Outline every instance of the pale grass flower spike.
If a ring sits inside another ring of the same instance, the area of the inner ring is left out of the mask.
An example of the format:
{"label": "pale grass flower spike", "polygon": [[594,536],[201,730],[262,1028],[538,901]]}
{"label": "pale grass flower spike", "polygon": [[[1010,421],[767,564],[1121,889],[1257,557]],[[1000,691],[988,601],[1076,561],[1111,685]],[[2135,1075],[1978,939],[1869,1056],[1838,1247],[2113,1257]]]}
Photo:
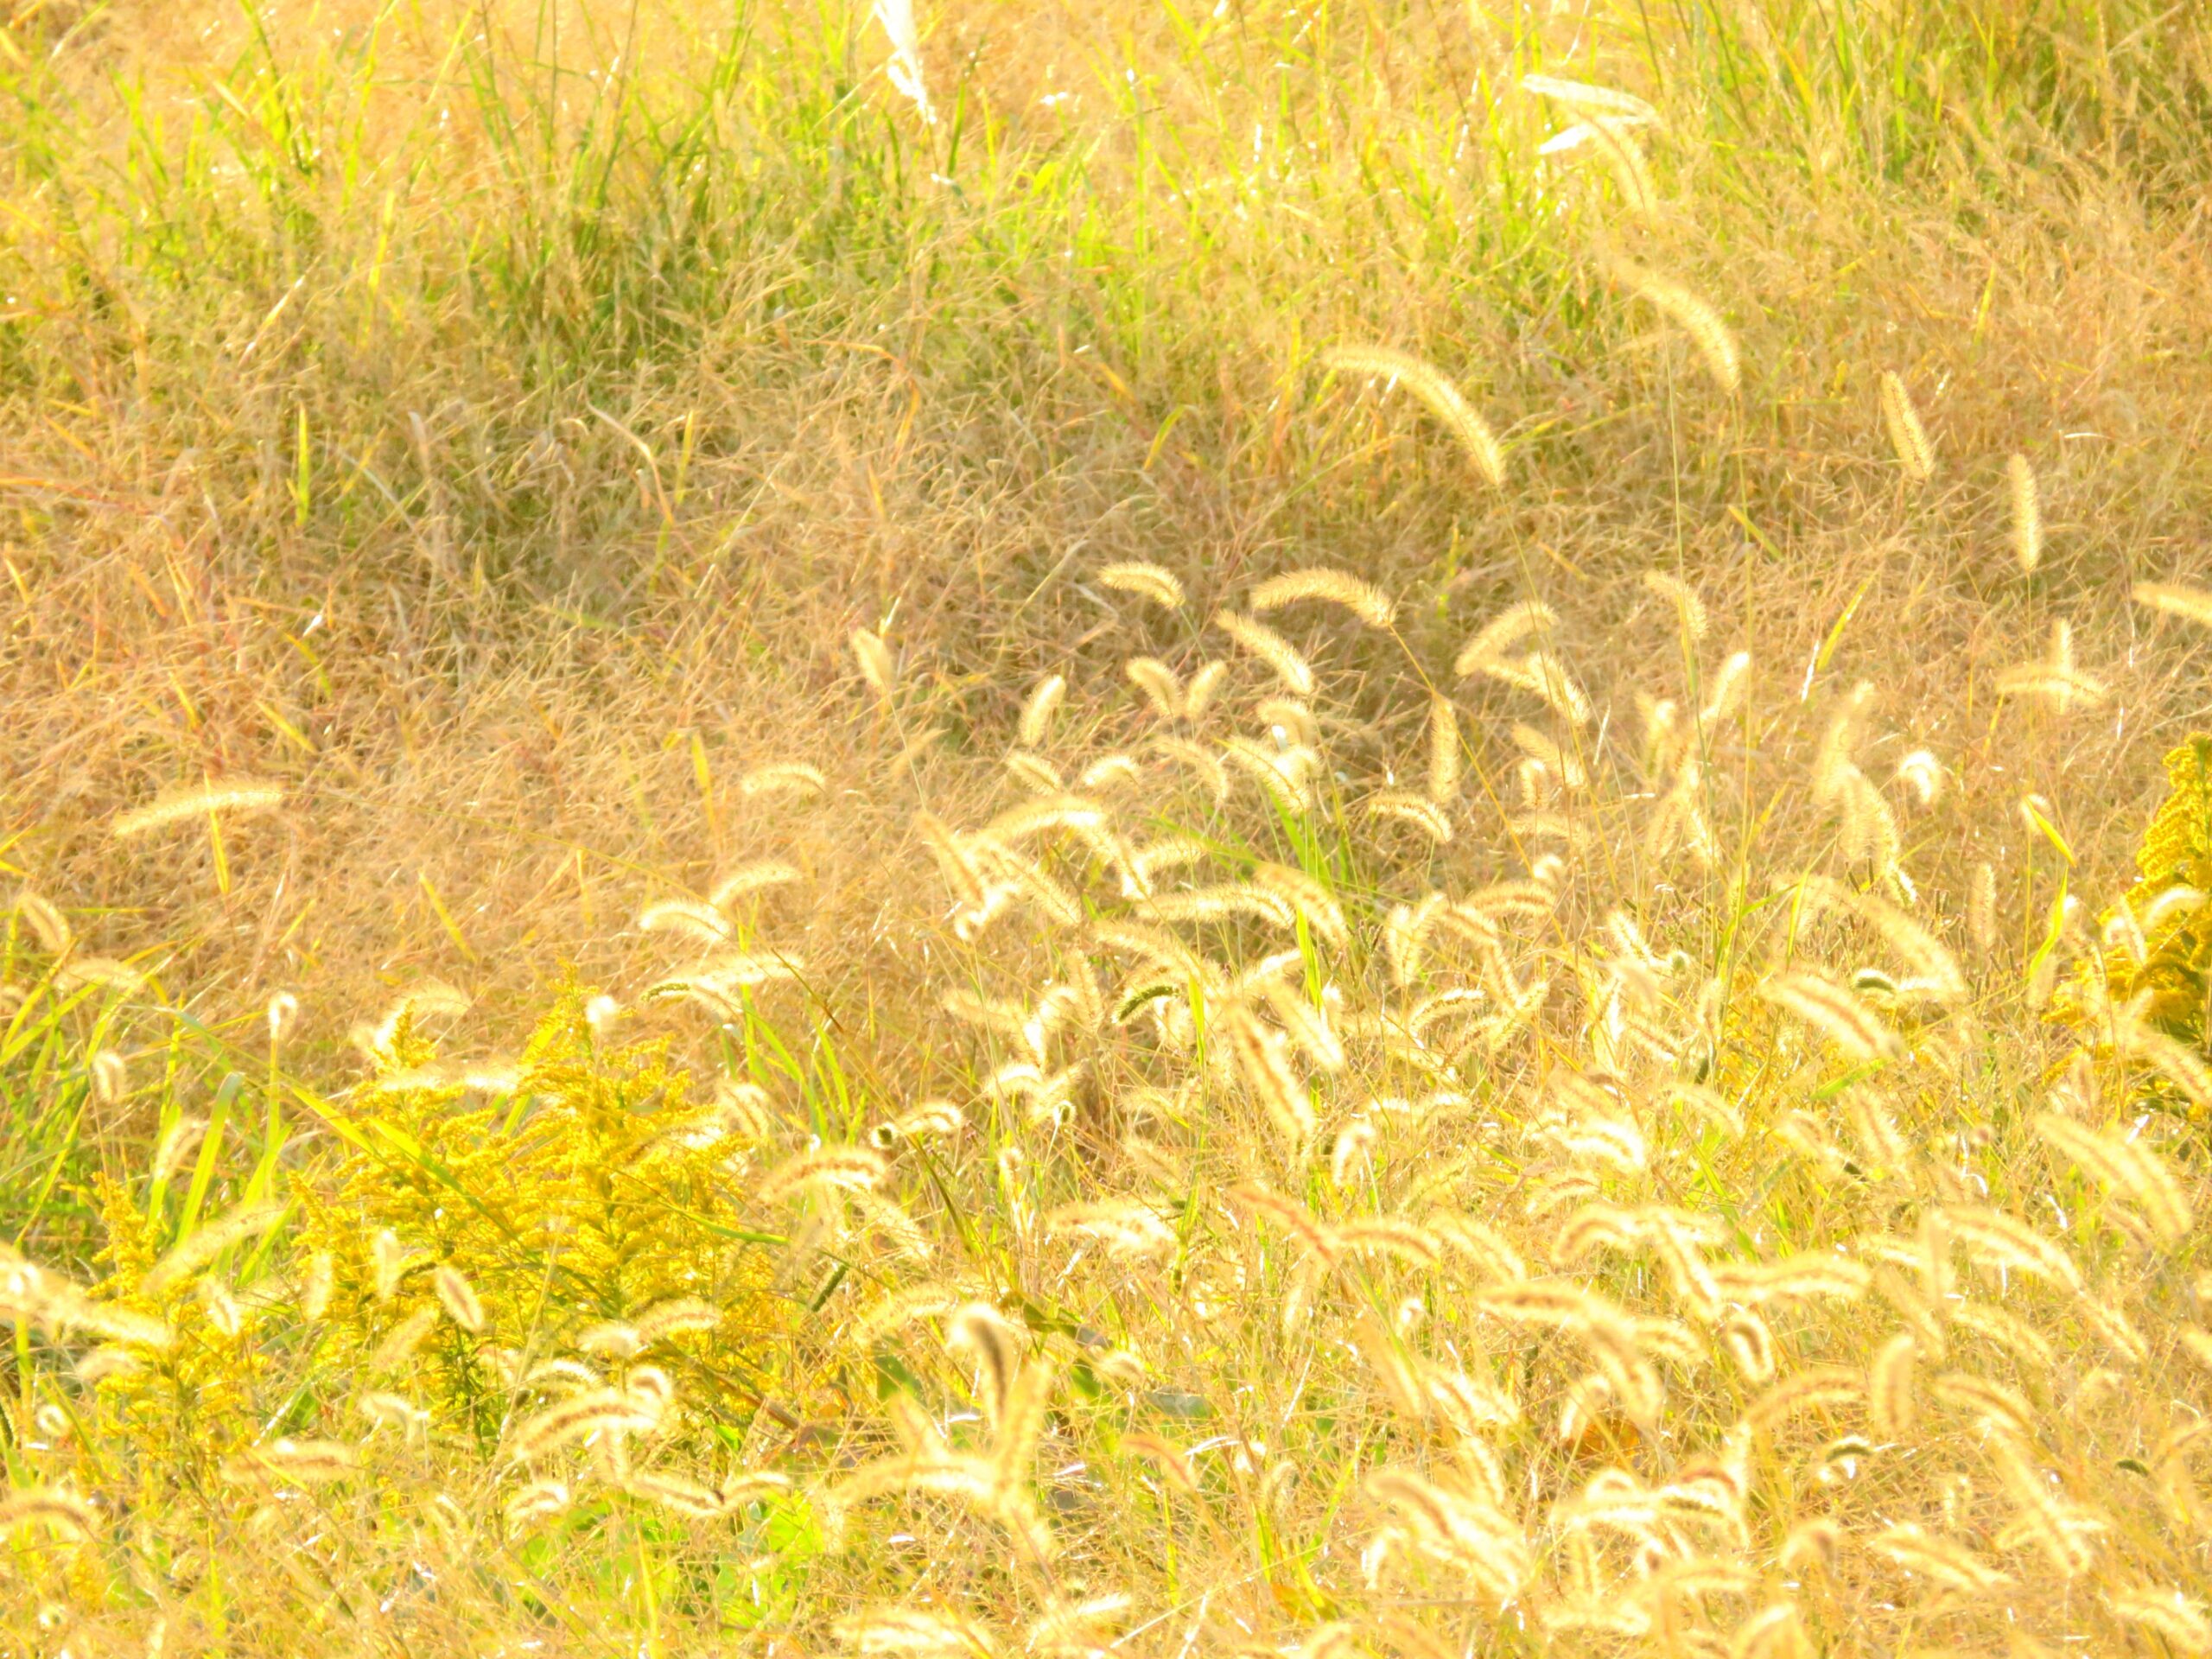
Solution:
{"label": "pale grass flower spike", "polygon": [[1879,407],[1894,454],[1906,477],[1915,483],[1924,483],[1933,478],[1936,467],[1935,450],[1904,382],[1894,372],[1884,371],[1879,380]]}
{"label": "pale grass flower spike", "polygon": [[163,792],[155,801],[118,815],[111,824],[111,833],[118,838],[136,837],[174,823],[195,820],[221,813],[265,810],[282,803],[284,792],[280,785],[249,779],[229,779]]}
{"label": "pale grass flower spike", "polygon": [[1332,348],[1321,355],[1322,367],[1342,374],[1362,374],[1385,378],[1412,393],[1459,442],[1478,475],[1494,489],[1503,489],[1506,474],[1503,450],[1491,428],[1441,371],[1415,356],[1386,347],[1346,345]]}

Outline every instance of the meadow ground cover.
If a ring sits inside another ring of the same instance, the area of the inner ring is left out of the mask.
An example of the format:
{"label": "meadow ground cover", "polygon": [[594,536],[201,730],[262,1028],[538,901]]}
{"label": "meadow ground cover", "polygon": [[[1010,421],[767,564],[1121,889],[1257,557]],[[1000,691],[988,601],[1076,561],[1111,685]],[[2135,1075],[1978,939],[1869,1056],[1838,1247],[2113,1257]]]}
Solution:
{"label": "meadow ground cover", "polygon": [[0,1039],[5,1643],[21,1652],[770,1653],[2198,1652],[2212,1647],[2212,1266],[2204,1260],[2212,817],[2205,186],[2212,172],[2212,22],[2137,0],[1078,8],[1033,4],[15,4],[0,25],[0,477],[8,912]]}

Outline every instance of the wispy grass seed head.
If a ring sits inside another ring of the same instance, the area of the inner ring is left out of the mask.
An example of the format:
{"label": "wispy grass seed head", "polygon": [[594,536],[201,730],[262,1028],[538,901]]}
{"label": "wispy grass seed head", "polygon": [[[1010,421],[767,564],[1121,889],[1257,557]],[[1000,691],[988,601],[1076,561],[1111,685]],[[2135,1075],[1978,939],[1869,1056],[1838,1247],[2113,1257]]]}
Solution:
{"label": "wispy grass seed head", "polygon": [[1442,371],[1414,356],[1387,347],[1348,345],[1334,347],[1322,353],[1322,366],[1336,373],[1375,375],[1402,386],[1415,397],[1460,443],[1478,474],[1493,489],[1503,489],[1506,474],[1503,449],[1491,429]]}
{"label": "wispy grass seed head", "polygon": [[1372,584],[1338,569],[1314,568],[1287,573],[1262,582],[1252,593],[1249,601],[1252,611],[1263,613],[1303,601],[1320,601],[1343,608],[1370,626],[1384,631],[1391,627],[1395,610],[1392,600]]}
{"label": "wispy grass seed head", "polygon": [[1879,381],[1879,406],[1893,451],[1906,477],[1915,483],[1924,483],[1933,478],[1936,463],[1934,448],[1902,378],[1893,372],[1884,371]]}
{"label": "wispy grass seed head", "polygon": [[1185,601],[1185,590],[1179,580],[1162,566],[1141,562],[1120,562],[1102,566],[1096,575],[1101,583],[1110,589],[1139,596],[1170,610],[1180,607]]}
{"label": "wispy grass seed head", "polygon": [[265,810],[282,804],[285,791],[280,785],[246,779],[232,779],[165,792],[150,804],[118,814],[111,824],[111,833],[118,839],[135,837],[172,824],[224,813]]}

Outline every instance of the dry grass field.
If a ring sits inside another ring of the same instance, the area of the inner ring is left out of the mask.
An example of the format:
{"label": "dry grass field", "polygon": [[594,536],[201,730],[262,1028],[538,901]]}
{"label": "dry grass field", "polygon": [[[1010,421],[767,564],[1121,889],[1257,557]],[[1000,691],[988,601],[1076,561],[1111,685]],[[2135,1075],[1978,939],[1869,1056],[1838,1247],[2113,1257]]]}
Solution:
{"label": "dry grass field", "polygon": [[1625,1655],[2191,1654],[2212,1651],[2212,16],[2154,0],[1233,0],[1090,6],[1010,0],[0,0],[0,1652],[49,1655]]}

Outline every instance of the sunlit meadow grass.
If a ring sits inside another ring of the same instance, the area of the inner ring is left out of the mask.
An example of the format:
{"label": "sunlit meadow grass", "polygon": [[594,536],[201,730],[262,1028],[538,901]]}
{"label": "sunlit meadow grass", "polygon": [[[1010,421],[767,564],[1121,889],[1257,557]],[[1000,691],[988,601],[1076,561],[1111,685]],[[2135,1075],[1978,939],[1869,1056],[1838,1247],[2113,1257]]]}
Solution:
{"label": "sunlit meadow grass", "polygon": [[0,530],[8,698],[0,1313],[7,1315],[0,1646],[37,1653],[2177,1653],[2212,1649],[2212,1266],[2204,1257],[2212,817],[2203,357],[2212,35],[2193,10],[2141,4],[1224,7],[402,5],[105,7],[32,2],[0,20]]}

